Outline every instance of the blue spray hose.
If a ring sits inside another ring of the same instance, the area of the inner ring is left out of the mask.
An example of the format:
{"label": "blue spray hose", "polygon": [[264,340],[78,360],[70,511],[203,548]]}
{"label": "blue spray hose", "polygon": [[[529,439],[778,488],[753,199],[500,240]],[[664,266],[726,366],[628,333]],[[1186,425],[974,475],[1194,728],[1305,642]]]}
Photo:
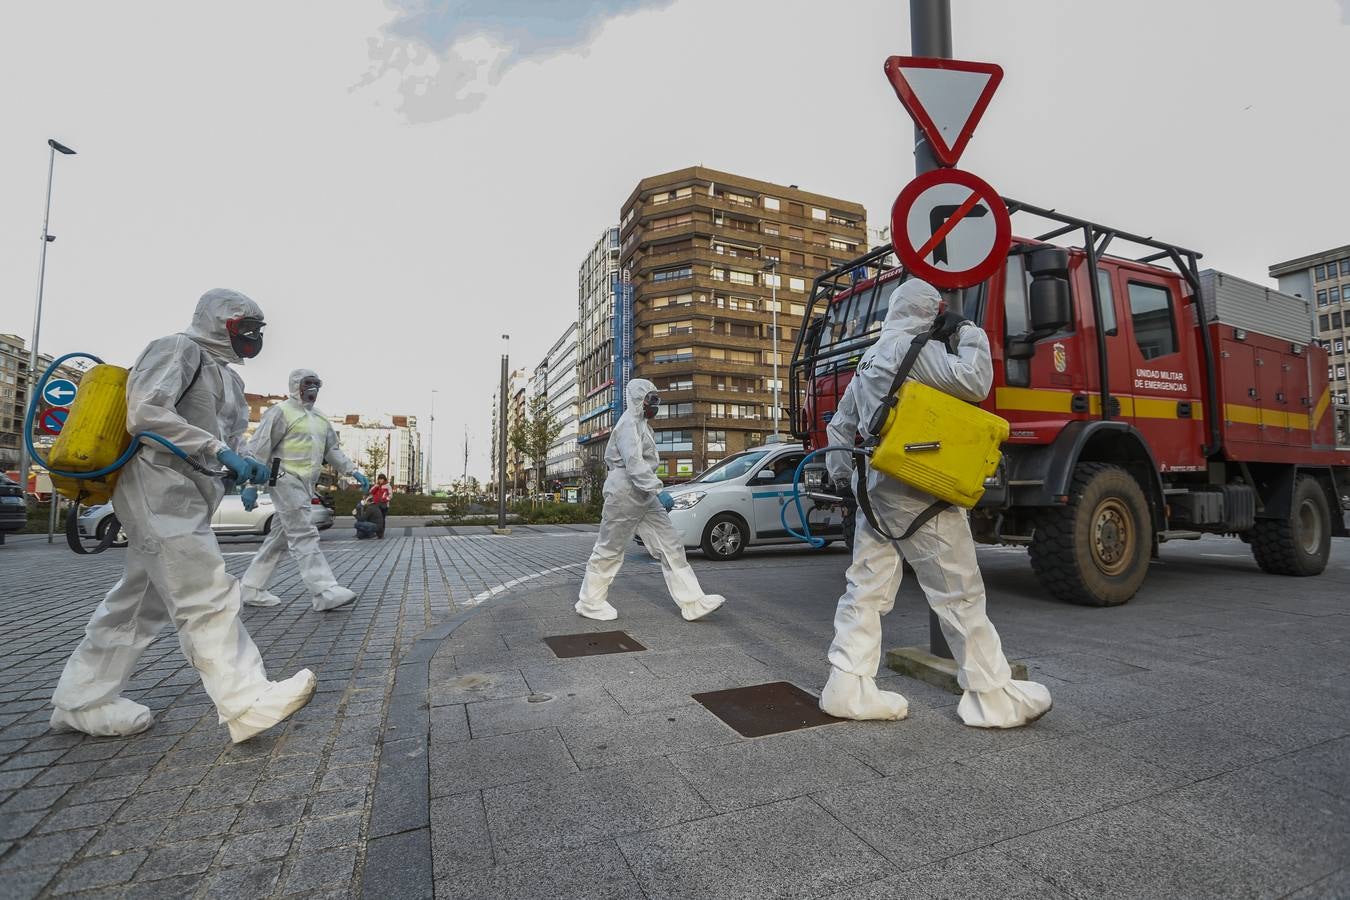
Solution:
{"label": "blue spray hose", "polygon": [[792,496],[804,533],[793,530],[786,520],[787,503],[780,507],[780,521],[787,533],[817,549],[827,544],[824,539],[812,536],[810,532],[808,519],[801,502],[800,487],[803,471],[808,460],[820,454],[832,451],[841,451],[855,454],[859,452],[857,446],[829,445],[806,454],[799,463],[794,474],[792,489]]}
{"label": "blue spray hose", "polygon": [[24,437],[30,457],[50,473],[62,477],[83,480],[102,478],[120,469],[141,449],[143,440],[154,440],[200,472],[215,477],[225,473],[211,470],[190,458],[187,453],[164,437],[149,431],[137,433],[127,448],[117,460],[104,468],[87,472],[73,472],[52,469],[38,453],[32,441],[32,427],[39,400],[47,382],[55,370],[66,361],[75,358],[91,359],[95,364],[102,364],[102,360],[91,354],[73,351],[54,360],[43,373],[33,390],[24,422]]}

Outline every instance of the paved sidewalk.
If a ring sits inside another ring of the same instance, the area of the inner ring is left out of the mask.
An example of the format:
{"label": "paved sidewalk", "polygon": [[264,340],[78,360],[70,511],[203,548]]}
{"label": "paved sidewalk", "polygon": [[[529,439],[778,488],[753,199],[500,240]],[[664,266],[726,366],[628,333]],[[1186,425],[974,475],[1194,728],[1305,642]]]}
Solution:
{"label": "paved sidewalk", "polygon": [[[244,619],[275,679],[309,665],[319,676],[318,694],[290,723],[246,744],[233,747],[169,629],[149,647],[126,695],[153,708],[157,721],[149,731],[125,740],[48,733],[49,699],[63,665],[98,601],[121,573],[121,551],[79,558],[63,546],[0,547],[0,630],[6,645],[0,660],[0,899],[42,896],[185,897],[349,896],[359,889],[374,776],[397,662],[417,635],[491,595],[512,579],[583,559],[593,537],[583,534],[413,538],[360,542],[326,533],[322,545],[339,578],[362,595],[355,605],[325,614],[314,613],[289,560],[272,588],[287,602],[274,609],[245,609]],[[229,571],[241,575],[258,542],[222,541]]]}
{"label": "paved sidewalk", "polygon": [[[955,716],[955,697],[897,675],[882,679],[911,700],[911,717],[902,723],[839,723],[762,738],[744,739],[692,698],[694,693],[784,680],[818,693],[828,669],[824,657],[844,560],[841,554],[769,553],[731,565],[699,567],[705,586],[732,599],[707,621],[684,623],[642,554],[632,554],[611,598],[621,615],[614,623],[589,622],[570,613],[577,580],[560,578],[509,591],[446,637],[429,660],[429,812],[430,840],[436,898],[604,898],[1345,897],[1350,890],[1350,542],[1337,541],[1334,569],[1319,579],[1293,580],[1260,575],[1238,542],[1208,540],[1165,550],[1140,598],[1115,610],[1068,607],[1043,598],[1020,551],[982,550],[994,618],[1011,656],[1022,659],[1057,698],[1052,714],[1029,728],[994,732],[965,728]],[[559,660],[542,637],[622,629],[648,649],[640,652]],[[886,623],[888,646],[923,640],[926,615],[916,588],[907,584]],[[397,896],[431,896],[430,888],[405,879]]]}

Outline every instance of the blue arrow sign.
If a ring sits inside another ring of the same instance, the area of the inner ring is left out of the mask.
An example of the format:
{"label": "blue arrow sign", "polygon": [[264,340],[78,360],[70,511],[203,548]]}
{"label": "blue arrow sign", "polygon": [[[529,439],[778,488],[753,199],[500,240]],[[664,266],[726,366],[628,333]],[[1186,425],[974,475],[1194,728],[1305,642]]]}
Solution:
{"label": "blue arrow sign", "polygon": [[68,405],[75,397],[77,390],[77,386],[74,382],[64,379],[56,379],[46,382],[43,391],[43,400],[50,405],[59,406]]}

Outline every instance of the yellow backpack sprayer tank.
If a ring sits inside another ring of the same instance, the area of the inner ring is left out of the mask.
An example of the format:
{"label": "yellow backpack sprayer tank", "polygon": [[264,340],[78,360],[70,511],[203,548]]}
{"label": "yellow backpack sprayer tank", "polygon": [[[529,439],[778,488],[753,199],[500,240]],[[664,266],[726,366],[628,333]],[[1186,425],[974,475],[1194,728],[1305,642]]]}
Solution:
{"label": "yellow backpack sprayer tank", "polygon": [[90,473],[107,469],[128,449],[132,438],[126,430],[127,403],[126,392],[128,370],[109,364],[98,364],[84,374],[67,419],[50,452],[47,463],[55,490],[70,500],[93,505],[110,501],[118,473],[117,468],[102,476],[79,479],[63,473]]}

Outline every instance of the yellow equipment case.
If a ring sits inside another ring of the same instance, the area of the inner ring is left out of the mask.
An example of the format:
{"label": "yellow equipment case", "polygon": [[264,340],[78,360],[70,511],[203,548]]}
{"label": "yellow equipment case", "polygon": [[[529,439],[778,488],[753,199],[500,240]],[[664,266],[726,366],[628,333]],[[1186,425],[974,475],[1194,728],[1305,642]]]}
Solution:
{"label": "yellow equipment case", "polygon": [[984,480],[996,472],[1001,455],[1000,445],[1009,437],[1009,423],[1001,417],[919,382],[905,381],[898,390],[896,404],[891,409],[871,457],[871,464],[875,469],[937,498],[964,508],[973,507],[984,493]]}
{"label": "yellow equipment case", "polygon": [[116,471],[97,479],[75,479],[57,475],[55,471],[88,472],[100,470],[116,462],[132,441],[126,429],[127,405],[126,401],[127,369],[107,364],[98,364],[82,375],[78,392],[66,421],[49,454],[47,462],[54,487],[61,495],[88,505],[103,503],[111,499],[117,476]]}

